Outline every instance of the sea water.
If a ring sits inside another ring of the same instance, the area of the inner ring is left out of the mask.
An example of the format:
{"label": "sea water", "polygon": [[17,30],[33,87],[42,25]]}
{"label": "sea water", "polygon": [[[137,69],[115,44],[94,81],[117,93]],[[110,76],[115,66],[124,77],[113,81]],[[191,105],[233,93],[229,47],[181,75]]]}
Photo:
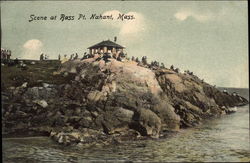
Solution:
{"label": "sea water", "polygon": [[[53,142],[50,138],[42,137],[7,139],[3,139],[3,161],[6,162],[110,162],[143,161],[153,162],[164,161],[169,162],[192,161],[213,162],[211,161],[222,162],[241,162],[239,161],[250,162],[249,128],[249,105],[246,106],[239,107],[237,112],[232,114],[226,115],[206,121],[201,125],[194,128],[184,129],[174,135],[164,139],[152,140],[128,141],[121,145],[112,145],[103,147],[99,146],[91,147],[78,146],[72,147],[59,145]],[[238,89],[237,92],[245,97],[249,100],[248,90]]]}

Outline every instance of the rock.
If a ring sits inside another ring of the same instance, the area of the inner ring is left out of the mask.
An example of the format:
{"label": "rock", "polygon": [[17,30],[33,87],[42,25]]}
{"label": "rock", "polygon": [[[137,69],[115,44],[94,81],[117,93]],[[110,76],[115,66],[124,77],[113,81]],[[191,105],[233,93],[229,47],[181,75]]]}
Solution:
{"label": "rock", "polygon": [[87,96],[87,99],[93,102],[94,102],[98,101],[102,99],[103,93],[99,91],[94,91],[90,92]]}
{"label": "rock", "polygon": [[67,77],[68,76],[68,72],[66,72],[62,74],[64,75],[62,76]]}
{"label": "rock", "polygon": [[119,109],[116,109],[115,113],[114,113],[117,118],[121,121],[125,121],[129,123],[130,123],[133,117],[134,113],[133,111],[126,109],[125,109],[121,107],[117,108]]}
{"label": "rock", "polygon": [[159,134],[161,130],[161,120],[155,113],[148,109],[140,108],[142,109],[139,109],[134,118],[137,123],[135,129],[141,133],[141,135],[146,135],[156,138],[160,137],[159,136]]}
{"label": "rock", "polygon": [[97,117],[99,115],[98,112],[94,111],[90,113],[95,117]]}
{"label": "rock", "polygon": [[233,113],[237,112],[238,108],[237,110],[237,107],[232,107],[234,108],[228,108],[226,111],[226,113],[230,113],[228,114]]}
{"label": "rock", "polygon": [[11,90],[17,89],[16,88],[12,86],[8,88],[10,89]]}
{"label": "rock", "polygon": [[26,117],[27,115],[28,114],[22,111],[16,111],[16,115],[20,117]]}
{"label": "rock", "polygon": [[79,76],[83,79],[85,78],[85,75],[83,74]]}
{"label": "rock", "polygon": [[34,65],[37,63],[33,61],[29,64]]}
{"label": "rock", "polygon": [[41,107],[46,108],[48,105],[46,101],[44,100],[35,100],[34,102],[41,106]]}
{"label": "rock", "polygon": [[3,120],[4,131],[16,131],[15,126],[21,122],[20,130],[25,129],[32,132],[42,133],[50,133],[51,138],[61,144],[68,145],[80,143],[91,145],[100,145],[112,143],[119,143],[124,140],[137,140],[137,137],[149,137],[158,138],[160,134],[163,135],[169,131],[178,131],[180,127],[191,127],[200,123],[202,119],[235,111],[229,107],[247,104],[247,100],[237,95],[233,95],[224,93],[202,81],[197,77],[193,75],[186,75],[166,69],[156,68],[153,70],[148,68],[137,66],[137,63],[131,62],[120,62],[112,58],[106,64],[104,60],[95,58],[81,60],[68,61],[62,64],[58,72],[66,77],[65,83],[58,85],[43,83],[43,87],[34,87],[30,88],[26,86],[6,90],[10,93],[3,96],[5,102],[3,112]]}
{"label": "rock", "polygon": [[54,86],[50,84],[46,84],[45,82],[44,86],[46,87],[36,87],[28,88],[27,91],[24,92],[23,97],[23,98],[35,100],[39,99],[43,99],[47,101],[50,99],[52,99],[56,97],[58,97],[57,94],[58,92]]}
{"label": "rock", "polygon": [[78,77],[77,75],[75,78],[76,81],[79,81],[80,79],[79,75]]}
{"label": "rock", "polygon": [[29,82],[24,82],[26,83],[23,83],[21,87],[26,88],[28,83]]}
{"label": "rock", "polygon": [[85,127],[90,127],[93,122],[93,121],[91,117],[83,117],[79,122],[79,126],[80,126],[84,128]]}
{"label": "rock", "polygon": [[78,115],[81,113],[81,108],[79,107],[78,106],[75,110],[75,114]]}
{"label": "rock", "polygon": [[62,144],[63,142],[64,144],[64,140],[63,137],[65,136],[61,135],[59,136],[58,137],[58,141],[57,139],[58,143]]}
{"label": "rock", "polygon": [[46,83],[41,84],[44,86],[42,87],[48,88],[50,85]]}

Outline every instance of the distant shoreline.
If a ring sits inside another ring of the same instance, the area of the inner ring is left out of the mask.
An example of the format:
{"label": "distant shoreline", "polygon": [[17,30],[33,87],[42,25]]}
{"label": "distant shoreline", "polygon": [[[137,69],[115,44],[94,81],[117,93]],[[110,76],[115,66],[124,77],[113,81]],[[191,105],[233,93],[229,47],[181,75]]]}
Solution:
{"label": "distant shoreline", "polygon": [[248,89],[250,88],[245,88],[231,87],[216,87],[221,90],[226,89]]}

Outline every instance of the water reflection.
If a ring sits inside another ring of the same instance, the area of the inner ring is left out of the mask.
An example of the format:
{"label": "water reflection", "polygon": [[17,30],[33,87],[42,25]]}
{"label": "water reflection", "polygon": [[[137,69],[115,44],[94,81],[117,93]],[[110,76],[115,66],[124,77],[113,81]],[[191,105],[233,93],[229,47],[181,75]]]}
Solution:
{"label": "water reflection", "polygon": [[135,142],[127,142],[122,145],[108,146],[104,148],[102,147],[95,147],[85,148],[84,146],[68,147],[64,147],[56,144],[48,138],[45,137],[24,139],[3,139],[3,156],[4,162],[79,162],[107,160],[117,162],[124,162],[129,160],[138,161],[189,161],[238,161],[250,161],[249,132],[249,106],[238,108],[238,112],[234,114],[224,116],[220,118],[211,120],[198,127],[184,130],[169,138],[154,140],[143,140]]}

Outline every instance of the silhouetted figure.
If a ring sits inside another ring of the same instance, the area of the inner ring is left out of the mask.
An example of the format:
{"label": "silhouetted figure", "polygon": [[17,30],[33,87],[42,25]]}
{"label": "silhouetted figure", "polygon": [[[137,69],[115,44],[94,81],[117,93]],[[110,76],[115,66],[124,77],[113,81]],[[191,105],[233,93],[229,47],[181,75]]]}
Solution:
{"label": "silhouetted figure", "polygon": [[147,65],[147,58],[148,57],[144,56],[142,58],[142,63],[145,65]]}
{"label": "silhouetted figure", "polygon": [[40,58],[40,60],[44,60],[44,55],[45,54],[41,53]]}
{"label": "silhouetted figure", "polygon": [[170,68],[172,70],[174,70],[174,66],[172,64]]}
{"label": "silhouetted figure", "polygon": [[156,62],[156,66],[159,67],[160,66],[159,62]]}
{"label": "silhouetted figure", "polygon": [[80,59],[82,60],[87,59],[87,53],[85,51],[84,54],[82,58]]}
{"label": "silhouetted figure", "polygon": [[77,52],[74,58],[74,60],[78,59],[78,55]]}
{"label": "silhouetted figure", "polygon": [[17,65],[19,61],[18,62],[18,58],[17,57],[14,61],[14,64]]}
{"label": "silhouetted figure", "polygon": [[117,59],[117,61],[122,61],[122,60],[121,56],[118,56]]}
{"label": "silhouetted figure", "polygon": [[61,55],[59,53],[58,58],[59,62],[61,59]]}
{"label": "silhouetted figure", "polygon": [[140,62],[138,58],[138,56],[135,61],[135,62],[139,63]]}
{"label": "silhouetted figure", "polygon": [[7,61],[9,61],[10,60],[11,52],[10,50],[7,50]]}
{"label": "silhouetted figure", "polygon": [[176,68],[174,71],[177,73],[179,73],[179,68]]}
{"label": "silhouetted figure", "polygon": [[121,52],[118,54],[117,60],[119,61],[123,61],[126,56],[125,53]]}
{"label": "silhouetted figure", "polygon": [[104,53],[103,58],[103,60],[106,62],[104,63],[109,62],[111,62],[107,59],[111,58],[110,54],[106,53]]}
{"label": "silhouetted figure", "polygon": [[159,68],[165,68],[165,67],[164,63],[161,63],[161,67]]}
{"label": "silhouetted figure", "polygon": [[135,57],[133,55],[131,59],[133,61],[135,61]]}

